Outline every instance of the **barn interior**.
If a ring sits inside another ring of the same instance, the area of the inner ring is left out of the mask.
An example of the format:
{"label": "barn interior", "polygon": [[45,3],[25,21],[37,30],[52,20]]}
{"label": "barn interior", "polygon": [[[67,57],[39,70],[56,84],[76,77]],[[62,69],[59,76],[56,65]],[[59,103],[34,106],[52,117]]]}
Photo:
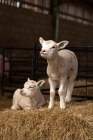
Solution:
{"label": "barn interior", "polygon": [[[1,140],[5,139],[14,140],[12,139],[25,140],[25,139],[32,140],[38,140],[36,139],[45,140],[92,140],[93,138],[93,79],[93,38],[92,40],[93,32],[93,0],[33,0],[0,0],[0,134]],[[59,105],[59,99],[58,94],[56,89],[55,105],[53,109],[51,110],[48,109],[49,97],[49,86],[47,72],[46,74],[47,63],[40,55],[40,51],[41,47],[39,43],[39,37],[42,37],[46,40],[53,40],[57,42],[64,40],[68,40],[69,42],[67,48],[75,53],[78,59],[78,72],[72,97],[71,103],[67,103],[67,109],[63,110],[60,110]],[[23,88],[24,83],[26,82],[27,78],[29,78],[37,81],[40,79],[44,79],[45,83],[41,90],[46,101],[46,105],[42,109],[30,110],[11,110],[12,100],[14,91],[19,88]]]}

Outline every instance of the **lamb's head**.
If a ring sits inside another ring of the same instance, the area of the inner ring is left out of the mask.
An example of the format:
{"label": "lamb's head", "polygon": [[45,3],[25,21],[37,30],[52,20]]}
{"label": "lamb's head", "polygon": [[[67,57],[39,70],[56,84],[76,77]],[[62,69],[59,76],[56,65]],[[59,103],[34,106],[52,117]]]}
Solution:
{"label": "lamb's head", "polygon": [[58,43],[54,42],[56,41],[50,40],[46,41],[41,37],[40,36],[39,41],[42,46],[42,48],[40,52],[40,53],[42,57],[49,60],[50,58],[50,60],[55,58],[58,52],[58,50],[65,48],[68,43],[68,41],[62,41]]}
{"label": "lamb's head", "polygon": [[27,81],[24,85],[24,87],[20,92],[21,95],[29,97],[35,96],[35,94],[39,93],[36,91],[41,89],[39,88],[46,82],[43,80],[41,80],[37,82],[33,80],[30,80],[29,77]]}

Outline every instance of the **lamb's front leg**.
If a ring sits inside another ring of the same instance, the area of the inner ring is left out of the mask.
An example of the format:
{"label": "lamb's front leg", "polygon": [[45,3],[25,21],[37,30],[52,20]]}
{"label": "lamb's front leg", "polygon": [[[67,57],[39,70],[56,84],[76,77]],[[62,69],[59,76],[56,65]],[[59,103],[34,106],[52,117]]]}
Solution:
{"label": "lamb's front leg", "polygon": [[56,81],[52,81],[50,78],[48,79],[50,86],[50,99],[48,108],[50,109],[53,108],[54,104],[55,91],[56,85]]}
{"label": "lamb's front leg", "polygon": [[66,107],[65,100],[67,89],[67,80],[65,78],[64,80],[60,80],[60,86],[58,91],[60,99],[60,109],[65,109]]}

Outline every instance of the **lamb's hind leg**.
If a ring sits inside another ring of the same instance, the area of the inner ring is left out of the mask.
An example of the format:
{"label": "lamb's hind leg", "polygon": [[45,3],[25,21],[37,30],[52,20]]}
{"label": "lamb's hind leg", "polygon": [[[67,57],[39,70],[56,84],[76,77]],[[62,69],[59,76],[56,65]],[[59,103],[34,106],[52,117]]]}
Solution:
{"label": "lamb's hind leg", "polygon": [[67,88],[67,92],[65,101],[68,102],[72,101],[71,100],[71,98],[74,86],[74,81],[76,76],[74,75],[73,74],[70,78],[69,76]]}

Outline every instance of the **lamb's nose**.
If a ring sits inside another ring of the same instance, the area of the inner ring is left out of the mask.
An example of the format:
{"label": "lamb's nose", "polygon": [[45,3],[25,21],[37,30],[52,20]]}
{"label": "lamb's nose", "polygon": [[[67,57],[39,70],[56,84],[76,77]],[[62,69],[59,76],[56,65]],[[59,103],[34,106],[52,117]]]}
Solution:
{"label": "lamb's nose", "polygon": [[40,54],[41,53],[44,53],[45,51],[46,50],[41,50]]}

